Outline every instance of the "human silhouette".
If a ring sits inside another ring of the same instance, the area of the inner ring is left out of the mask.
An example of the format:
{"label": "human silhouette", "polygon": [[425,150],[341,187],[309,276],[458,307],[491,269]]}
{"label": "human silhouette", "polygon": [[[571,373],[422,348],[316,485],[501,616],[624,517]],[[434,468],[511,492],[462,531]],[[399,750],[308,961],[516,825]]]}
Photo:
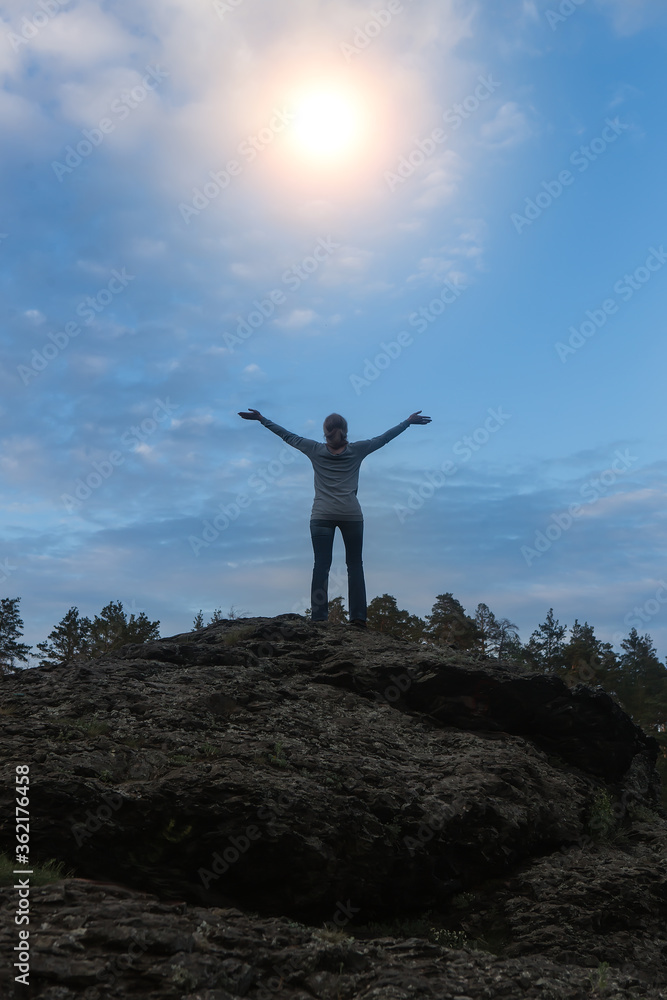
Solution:
{"label": "human silhouette", "polygon": [[357,496],[359,468],[365,457],[382,447],[413,424],[426,424],[432,421],[418,411],[380,436],[363,441],[347,442],[347,421],[340,414],[332,413],[325,420],[323,426],[325,443],[301,437],[272,422],[255,409],[238,413],[244,419],[257,420],[291,446],[302,452],[310,459],[314,469],[315,496],[311,512],[310,529],[314,553],[314,564],[311,588],[311,621],[325,621],[328,617],[328,578],[331,564],[335,529],[339,527],[344,541],[348,576],[348,602],[351,624],[362,628],[366,626],[367,608],[362,556],[363,530],[363,515]]}

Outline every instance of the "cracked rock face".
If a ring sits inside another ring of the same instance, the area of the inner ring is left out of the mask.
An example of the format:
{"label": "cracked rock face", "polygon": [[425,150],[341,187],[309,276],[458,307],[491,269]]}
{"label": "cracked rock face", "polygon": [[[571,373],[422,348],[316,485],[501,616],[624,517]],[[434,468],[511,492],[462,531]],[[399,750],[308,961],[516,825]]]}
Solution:
{"label": "cracked rock face", "polygon": [[[27,670],[2,681],[1,849],[13,849],[13,766],[30,763],[31,859],[62,861],[78,878],[32,891],[50,916],[35,945],[35,976],[44,997],[96,996],[297,997],[590,996],[594,976],[606,977],[614,996],[658,996],[667,963],[667,825],[658,810],[657,747],[606,694],[488,660],[474,661],[448,650],[286,615],[276,618],[227,621],[64,668]],[[134,929],[146,926],[153,937],[109,991],[100,990],[99,967],[131,946]],[[274,990],[263,983],[282,950],[304,962]],[[411,920],[422,929],[420,939],[387,934]],[[325,923],[332,929],[327,941],[314,937]],[[424,913],[436,930],[424,940]],[[382,968],[395,970],[387,981],[378,981]],[[259,965],[251,959],[254,946],[264,955]]]}
{"label": "cracked rock face", "polygon": [[[597,961],[578,962],[531,952],[519,957],[499,957],[480,949],[446,947],[420,937],[357,939],[342,931],[305,927],[287,919],[249,915],[235,909],[162,902],[152,896],[118,886],[71,880],[34,890],[33,907],[38,916],[31,979],[41,1000],[123,1000],[127,997],[148,997],[152,1000],[291,1000],[415,1000],[443,1000],[449,998],[480,1000],[504,996],[512,1000],[578,1000],[590,996],[664,998],[664,991],[629,968],[600,969]],[[12,984],[4,968],[0,974],[3,998],[14,1000],[27,994],[26,988]],[[0,931],[1,955],[8,955],[7,921]],[[4,902],[11,890],[2,889],[0,895]]]}

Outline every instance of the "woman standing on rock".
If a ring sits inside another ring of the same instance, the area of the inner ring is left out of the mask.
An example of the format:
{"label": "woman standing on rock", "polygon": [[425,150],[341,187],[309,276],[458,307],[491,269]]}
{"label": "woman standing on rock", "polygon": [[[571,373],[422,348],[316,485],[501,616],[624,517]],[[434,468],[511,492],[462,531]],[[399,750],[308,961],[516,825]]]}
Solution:
{"label": "woman standing on rock", "polygon": [[339,527],[344,540],[348,575],[348,593],[351,624],[364,628],[366,624],[367,608],[362,558],[363,516],[357,497],[359,468],[364,458],[386,444],[413,424],[426,424],[432,421],[418,411],[399,424],[378,437],[356,442],[347,442],[347,421],[340,414],[332,413],[324,420],[325,444],[293,434],[265,417],[257,409],[238,413],[244,419],[257,420],[291,446],[304,453],[311,460],[314,470],[315,496],[311,513],[310,528],[314,554],[314,565],[311,589],[311,621],[325,621],[328,617],[328,579],[332,556],[335,528]]}

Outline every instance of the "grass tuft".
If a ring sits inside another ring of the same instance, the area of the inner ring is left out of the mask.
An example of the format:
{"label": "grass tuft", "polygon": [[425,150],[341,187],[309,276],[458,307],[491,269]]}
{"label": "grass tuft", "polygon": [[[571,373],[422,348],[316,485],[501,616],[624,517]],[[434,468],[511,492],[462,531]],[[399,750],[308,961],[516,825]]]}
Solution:
{"label": "grass tuft", "polygon": [[28,865],[15,864],[9,855],[2,853],[0,857],[0,886],[13,886],[20,875],[15,875],[13,871],[25,868],[30,870],[33,874],[23,876],[30,879],[30,885],[34,887],[54,883],[74,876],[74,869],[65,869],[65,862],[50,859],[41,864],[32,863]]}

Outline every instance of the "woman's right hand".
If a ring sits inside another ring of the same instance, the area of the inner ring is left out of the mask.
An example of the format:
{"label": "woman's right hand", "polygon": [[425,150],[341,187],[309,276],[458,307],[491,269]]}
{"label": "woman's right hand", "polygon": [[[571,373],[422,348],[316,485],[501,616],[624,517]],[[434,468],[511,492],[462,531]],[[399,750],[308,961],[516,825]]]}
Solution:
{"label": "woman's right hand", "polygon": [[239,416],[245,419],[250,420],[258,420],[262,419],[262,414],[257,410],[250,408],[248,412],[239,412]]}

